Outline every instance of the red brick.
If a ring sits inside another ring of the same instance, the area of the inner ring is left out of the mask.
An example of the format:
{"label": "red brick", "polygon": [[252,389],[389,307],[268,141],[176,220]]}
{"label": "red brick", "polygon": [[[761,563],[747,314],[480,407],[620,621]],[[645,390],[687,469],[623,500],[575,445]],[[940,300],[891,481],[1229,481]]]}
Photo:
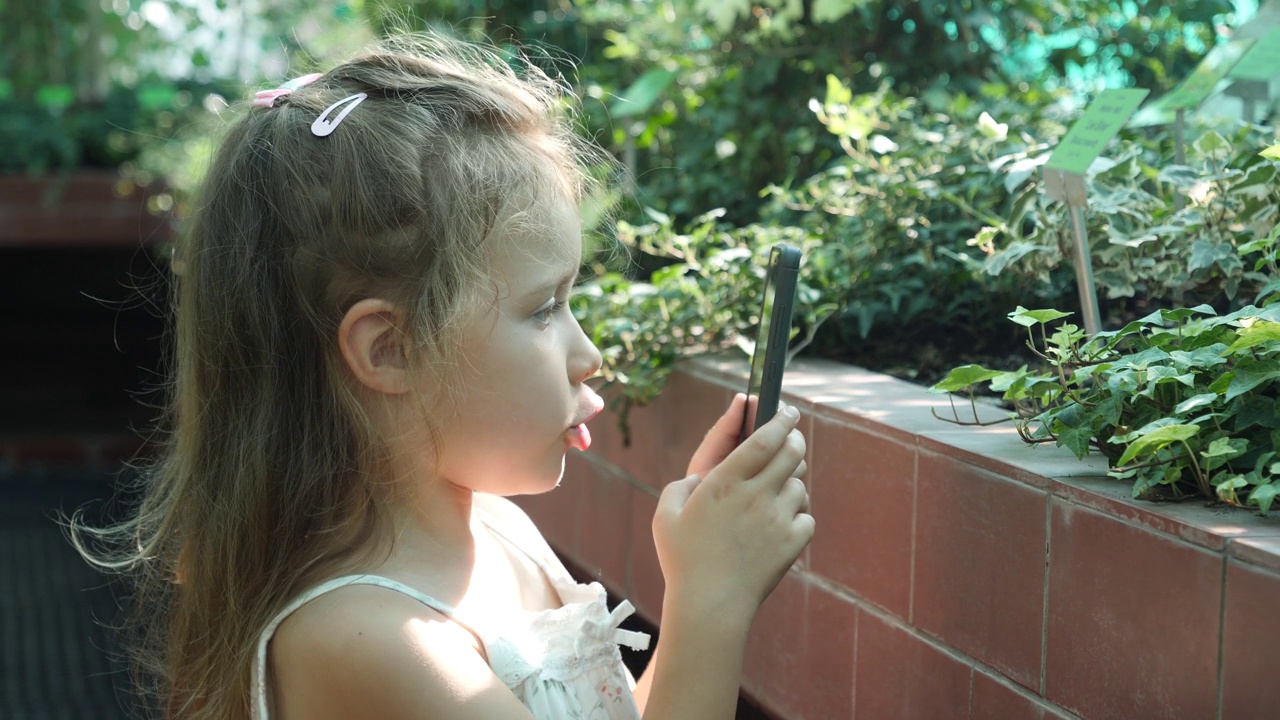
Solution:
{"label": "red brick", "polygon": [[796,713],[793,720],[838,720],[852,717],[853,707],[854,657],[856,633],[857,609],[850,601],[833,595],[816,586],[811,585],[808,589],[806,619],[806,649],[803,665],[802,691],[796,702]]}
{"label": "red brick", "polygon": [[842,586],[903,619],[908,619],[915,477],[915,448],[819,417],[814,419],[810,442],[812,463],[808,478],[812,507],[817,529],[809,551],[808,569]]}
{"label": "red brick", "polygon": [[606,409],[590,426],[593,438],[591,454],[618,468],[643,483],[657,490],[674,478],[665,477],[668,438],[665,421],[666,405],[672,402],[663,395],[647,406],[632,406],[626,415],[626,433],[620,425],[620,415],[613,409],[620,395],[616,390],[605,391]]}
{"label": "red brick", "polygon": [[1003,478],[957,460],[920,449],[918,472],[913,625],[979,660],[1026,687],[1039,690],[1044,596],[1048,493]]}
{"label": "red brick", "polygon": [[631,486],[609,469],[589,462],[595,472],[588,475],[580,487],[578,556],[582,570],[615,592],[624,591],[627,586],[627,568],[630,549]]}
{"label": "red brick", "polygon": [[660,625],[665,582],[657,556],[652,533],[652,524],[657,505],[657,498],[636,490],[632,498],[630,522],[631,549],[628,570],[628,584],[630,599],[641,616],[656,625]]}
{"label": "red brick", "polygon": [[1129,520],[1215,551],[1221,551],[1230,543],[1246,539],[1275,538],[1280,535],[1280,519],[1273,517],[1264,518],[1250,512],[1223,506],[1207,507],[1203,502],[1169,503],[1160,504],[1132,499],[1132,483],[1108,478],[1080,477],[1054,481],[1051,491],[1055,496],[1079,505],[1100,511],[1110,516]]}
{"label": "red brick", "polygon": [[660,407],[662,411],[663,447],[659,488],[669,482],[686,476],[689,461],[709,430],[728,408],[734,392],[728,388],[677,370],[670,375],[664,389]]}
{"label": "red brick", "polygon": [[805,663],[805,643],[807,623],[806,602],[808,587],[796,573],[789,572],[760,607],[751,628],[744,660],[743,685],[751,696],[774,715],[785,718],[798,718],[797,709],[808,686]]}
{"label": "red brick", "polygon": [[871,612],[859,610],[857,621],[854,702],[854,717],[866,720],[965,720],[969,715],[971,668],[896,624],[890,624]]}
{"label": "red brick", "polygon": [[1013,689],[1006,682],[1001,682],[982,671],[975,669],[974,676],[971,713],[970,720],[1067,720],[1065,716],[1046,706],[1043,700],[1037,697],[1032,697],[1024,691],[1020,692]]}
{"label": "red brick", "polygon": [[1216,706],[1223,558],[1155,532],[1055,499],[1053,503],[1046,641],[1045,696],[1056,704],[1092,720],[1147,718],[1213,718]]}
{"label": "red brick", "polygon": [[1227,566],[1223,636],[1222,697],[1222,720],[1250,720],[1280,713],[1280,683],[1276,683],[1275,674],[1280,665],[1280,615],[1276,612],[1280,599],[1280,575],[1231,560]]}

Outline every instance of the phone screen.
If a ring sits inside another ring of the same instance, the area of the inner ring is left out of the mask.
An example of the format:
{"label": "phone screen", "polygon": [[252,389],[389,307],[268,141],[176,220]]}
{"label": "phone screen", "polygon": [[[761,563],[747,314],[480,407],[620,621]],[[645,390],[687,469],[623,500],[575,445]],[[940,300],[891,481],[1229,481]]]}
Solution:
{"label": "phone screen", "polygon": [[785,366],[800,255],[799,249],[779,244],[773,248],[766,273],[764,297],[759,318],[756,341],[753,353],[747,391],[747,406],[740,432],[740,439],[744,439],[774,416],[779,404],[783,371]]}

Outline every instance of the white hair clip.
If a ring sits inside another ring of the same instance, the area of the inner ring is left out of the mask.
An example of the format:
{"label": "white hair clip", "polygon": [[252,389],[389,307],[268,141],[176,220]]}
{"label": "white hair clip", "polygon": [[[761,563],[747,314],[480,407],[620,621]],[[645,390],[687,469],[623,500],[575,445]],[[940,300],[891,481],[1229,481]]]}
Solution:
{"label": "white hair clip", "polygon": [[[353,109],[367,98],[367,94],[362,92],[347,97],[332,104],[323,111],[311,125],[311,132],[318,137],[324,137],[330,135]],[[334,117],[329,116],[340,109]]]}

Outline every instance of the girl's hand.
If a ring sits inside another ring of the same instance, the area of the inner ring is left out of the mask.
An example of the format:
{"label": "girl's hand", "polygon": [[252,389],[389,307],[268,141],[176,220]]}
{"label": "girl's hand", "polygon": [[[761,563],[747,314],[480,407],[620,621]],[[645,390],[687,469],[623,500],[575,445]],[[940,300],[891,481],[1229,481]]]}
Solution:
{"label": "girl's hand", "polygon": [[[734,396],[728,409],[707,433],[702,442],[691,458],[686,473],[686,477],[694,476],[703,477],[726,458],[739,444],[743,415],[749,408],[753,410],[759,398],[749,397],[741,392]],[[807,468],[803,461],[796,477],[803,477]]]}
{"label": "girl's hand", "polygon": [[667,586],[664,614],[677,608],[701,618],[750,622],[762,600],[771,592],[813,536],[815,523],[808,513],[808,494],[803,482],[806,443],[796,426],[799,416],[795,408],[785,407],[768,423],[732,450],[726,451],[735,442],[746,399],[738,395],[695,454],[691,467],[701,467],[715,459],[723,457],[701,477],[694,476],[668,484],[661,496],[653,524],[656,548]]}

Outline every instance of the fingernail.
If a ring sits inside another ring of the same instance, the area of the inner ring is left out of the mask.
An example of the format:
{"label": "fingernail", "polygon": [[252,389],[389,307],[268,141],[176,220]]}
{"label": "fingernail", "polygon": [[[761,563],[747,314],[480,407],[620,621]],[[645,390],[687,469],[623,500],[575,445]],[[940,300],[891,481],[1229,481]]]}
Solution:
{"label": "fingernail", "polygon": [[794,420],[799,420],[799,411],[794,407],[789,405],[785,405],[781,411],[790,418]]}

